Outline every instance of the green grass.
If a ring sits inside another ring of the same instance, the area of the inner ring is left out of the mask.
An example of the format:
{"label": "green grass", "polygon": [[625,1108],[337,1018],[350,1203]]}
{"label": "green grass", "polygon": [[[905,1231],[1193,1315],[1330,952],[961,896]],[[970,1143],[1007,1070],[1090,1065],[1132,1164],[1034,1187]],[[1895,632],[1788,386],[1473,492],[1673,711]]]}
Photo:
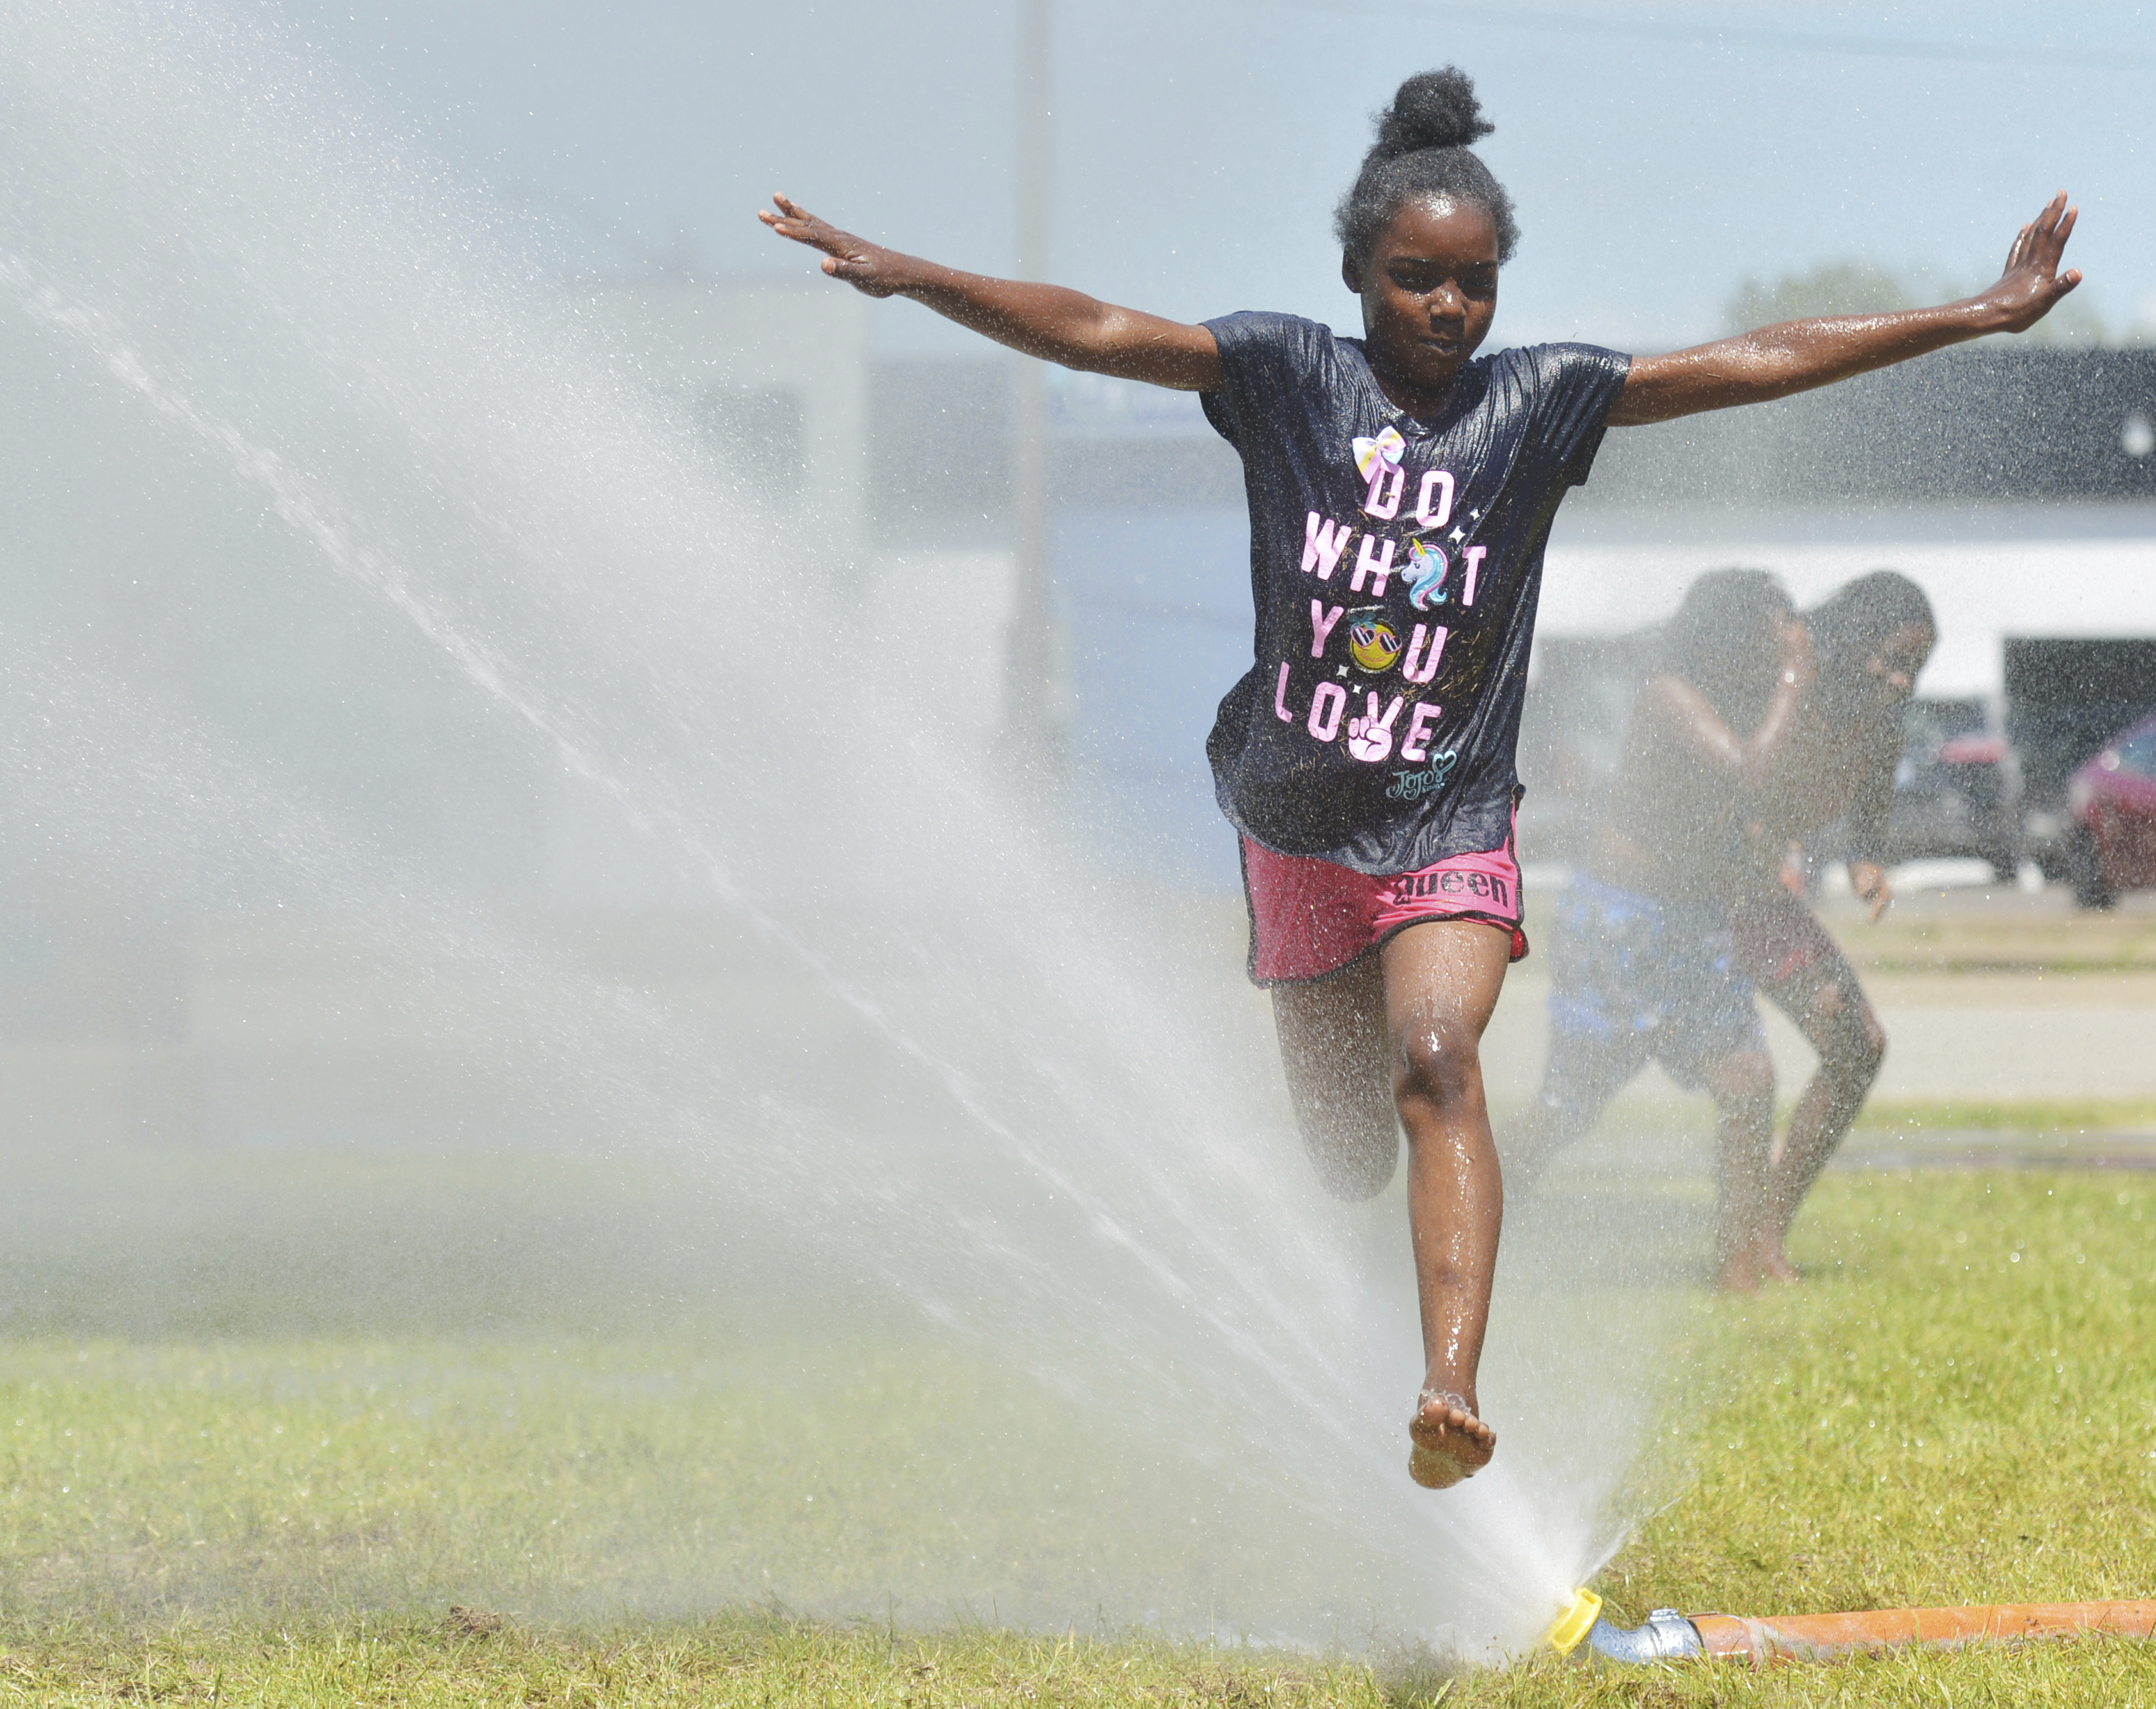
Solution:
{"label": "green grass", "polygon": [[[0,1703],[237,1702],[267,1704],[1054,1703],[1448,1704],[2156,1703],[2156,1645],[2102,1640],[1753,1672],[1729,1664],[1624,1672],[1545,1656],[1503,1672],[1450,1676],[1426,1660],[1316,1657],[1109,1633],[1038,1637],[998,1628],[993,1606],[831,1624],[773,1610],[757,1576],[773,1563],[788,1586],[887,1583],[896,1517],[847,1454],[862,1429],[901,1433],[903,1463],[957,1499],[985,1467],[983,1429],[1065,1430],[1074,1460],[1087,1451],[1086,1427],[1024,1414],[1024,1386],[894,1355],[834,1390],[811,1352],[783,1368],[757,1366],[739,1349],[425,1338],[82,1343],[50,1334],[0,1348]],[[1799,1229],[1806,1286],[1752,1302],[1698,1301],[1693,1357],[1730,1374],[1704,1412],[1671,1421],[1696,1475],[1685,1496],[1647,1524],[1598,1584],[1625,1621],[1659,1605],[1746,1614],[2156,1594],[2156,1371],[2142,1350],[2156,1278],[2156,1182],[2141,1177],[1946,1175],[1831,1178]],[[1173,1532],[1112,1540],[1087,1532],[1081,1502],[1069,1515],[1070,1550],[1127,1549],[1108,1572],[1158,1570],[1173,1556]],[[709,1579],[713,1526],[738,1542],[734,1582]],[[682,1618],[623,1624],[593,1609],[666,1606],[670,1588]],[[484,1582],[506,1619],[446,1615]],[[985,1524],[1019,1493],[988,1486],[962,1509]],[[693,1489],[654,1473],[701,1455],[708,1475]],[[730,1476],[750,1461],[793,1475]]]}
{"label": "green grass", "polygon": [[2136,1352],[2156,1287],[2156,1195],[2146,1177],[2030,1174],[1845,1177],[1820,1193],[1797,1251],[1820,1274],[1811,1285],[1750,1304],[1716,1306],[1714,1333],[1745,1373],[1740,1394],[1698,1429],[1701,1481],[1687,1502],[1641,1537],[1625,1568],[1695,1608],[1727,1603],[1748,1613],[1973,1600],[2073,1599],[2151,1594],[2156,1577],[2156,1373]]}
{"label": "green grass", "polygon": [[1955,902],[1917,897],[1894,908],[1876,925],[1851,903],[1828,903],[1821,911],[1841,949],[1858,967],[1883,973],[2041,973],[2071,977],[2145,972],[2156,966],[2156,915],[2138,906],[2112,911],[1993,908],[1974,901]]}
{"label": "green grass", "polygon": [[1178,1614],[1253,1600],[1245,1584],[1220,1576],[1222,1555],[1258,1560],[1284,1517],[1259,1501],[1195,1552],[1173,1466],[1152,1466],[1091,1416],[1045,1405],[1035,1383],[913,1339],[874,1352],[804,1330],[787,1351],[690,1342],[474,1344],[449,1339],[164,1347],[19,1342],[8,1348],[0,1390],[0,1629],[31,1634],[64,1620],[116,1631],[185,1619],[265,1629],[319,1624],[326,1610],[434,1616],[452,1603],[483,1602],[551,1629],[603,1623],[611,1611],[783,1605],[812,1611],[877,1607],[909,1626],[1069,1608],[1086,1583],[1142,1583]]}
{"label": "green grass", "polygon": [[[622,1629],[596,1640],[568,1640],[515,1629],[474,1632],[466,1621],[229,1638],[180,1629],[130,1645],[58,1642],[0,1660],[0,1703],[86,1704],[137,1701],[290,1704],[390,1703],[419,1709],[438,1705],[793,1704],[952,1706],[981,1704],[1381,1705],[1402,1700],[1361,1664],[1225,1652],[1141,1640],[1116,1643],[963,1629],[921,1639],[743,1615],[661,1629]],[[1447,1682],[1435,1678],[1416,1695],[1429,1701]]]}

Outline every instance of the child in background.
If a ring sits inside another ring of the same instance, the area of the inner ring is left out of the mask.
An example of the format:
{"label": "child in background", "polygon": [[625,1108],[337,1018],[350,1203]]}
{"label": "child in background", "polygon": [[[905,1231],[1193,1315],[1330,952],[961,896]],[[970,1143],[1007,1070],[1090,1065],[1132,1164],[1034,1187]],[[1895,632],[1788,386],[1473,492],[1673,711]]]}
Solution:
{"label": "child in background", "polygon": [[[1784,1245],[1803,1198],[1853,1121],[1883,1058],[1886,1037],[1852,968],[1804,899],[1783,882],[1782,854],[1794,840],[1841,821],[1853,888],[1877,919],[1892,898],[1881,861],[1908,699],[1936,637],[1930,602],[1907,577],[1881,570],[1845,586],[1799,622],[1774,579],[1759,572],[1718,571],[1696,581],[1662,637],[1661,671],[1636,697],[1610,804],[1587,865],[1559,902],[1553,950],[1550,1050],[1538,1099],[1500,1147],[1516,1181],[1534,1179],[1556,1153],[1591,1130],[1609,1102],[1651,1057],[1680,1084],[1708,1091],[1720,1111],[1717,1250],[1720,1286],[1740,1291],[1797,1277]],[[1774,1075],[1752,998],[1755,990],[1784,1010],[1819,1055],[1781,1143],[1770,1146]],[[1748,740],[1733,733],[1758,718]]]}
{"label": "child in background", "polygon": [[1748,1291],[1760,1280],[1773,1122],[1774,1067],[1730,926],[1730,901],[1753,864],[1746,853],[1761,815],[1760,798],[1777,780],[1798,732],[1815,670],[1809,639],[1779,582],[1763,572],[1727,569],[1696,580],[1661,635],[1657,670],[1635,697],[1608,808],[1585,865],[1559,899],[1553,928],[1549,1050],[1538,1097],[1501,1147],[1515,1180],[1531,1183],[1555,1153],[1590,1131],[1609,1101],[1652,1059],[1680,1085],[1707,1092],[1718,1108],[1716,1244],[1719,1285]]}
{"label": "child in background", "polygon": [[1804,1197],[1853,1122],[1883,1060],[1887,1036],[1852,968],[1802,896],[1782,883],[1772,854],[1838,821],[1852,887],[1876,921],[1892,900],[1881,857],[1892,810],[1894,774],[1903,752],[1904,711],[1936,640],[1936,623],[1928,596],[1905,576],[1882,569],[1852,581],[1803,618],[1816,661],[1816,679],[1798,716],[1796,733],[1755,805],[1758,816],[1730,876],[1730,919],[1738,965],[1761,993],[1783,1010],[1818,1054],[1819,1064],[1774,1153],[1756,1253],[1761,1275],[1783,1281],[1798,1280],[1783,1245]]}

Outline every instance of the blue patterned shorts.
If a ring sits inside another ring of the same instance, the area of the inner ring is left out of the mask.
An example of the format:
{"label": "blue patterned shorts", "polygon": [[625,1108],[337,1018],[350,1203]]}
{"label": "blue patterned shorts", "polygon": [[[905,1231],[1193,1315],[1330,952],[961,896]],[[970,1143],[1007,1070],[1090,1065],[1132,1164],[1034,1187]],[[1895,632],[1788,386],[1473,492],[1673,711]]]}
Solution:
{"label": "blue patterned shorts", "polygon": [[1658,1061],[1679,1085],[1699,1090],[1714,1065],[1734,1053],[1766,1048],[1750,981],[1739,968],[1725,911],[1718,904],[1664,901],[1576,876],[1558,900],[1550,941],[1552,1044],[1543,1101],[1604,1101],[1650,1060]]}

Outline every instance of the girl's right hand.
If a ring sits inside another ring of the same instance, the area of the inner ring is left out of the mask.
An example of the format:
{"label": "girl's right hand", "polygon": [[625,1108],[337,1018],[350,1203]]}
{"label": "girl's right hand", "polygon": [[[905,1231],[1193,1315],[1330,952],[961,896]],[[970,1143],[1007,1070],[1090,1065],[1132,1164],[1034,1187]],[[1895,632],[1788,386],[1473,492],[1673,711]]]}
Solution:
{"label": "girl's right hand", "polygon": [[886,298],[903,289],[896,265],[905,259],[893,252],[853,236],[810,213],[783,194],[773,195],[775,210],[758,209],[757,218],[778,235],[824,252],[821,270],[874,298]]}
{"label": "girl's right hand", "polygon": [[868,242],[836,228],[781,193],[757,217],[778,235],[823,252],[822,272],[877,299],[901,295],[1028,356],[1071,367],[1182,390],[1210,391],[1222,383],[1219,348],[1211,331],[1101,302],[1087,295],[1046,283],[1009,280],[962,272]]}

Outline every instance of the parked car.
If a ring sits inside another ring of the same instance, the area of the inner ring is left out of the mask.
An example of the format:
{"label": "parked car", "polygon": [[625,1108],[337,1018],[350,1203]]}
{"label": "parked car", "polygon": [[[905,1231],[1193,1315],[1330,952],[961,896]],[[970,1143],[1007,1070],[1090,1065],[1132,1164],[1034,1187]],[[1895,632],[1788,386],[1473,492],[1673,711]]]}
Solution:
{"label": "parked car", "polygon": [[1903,753],[1897,768],[1887,851],[1888,865],[1914,859],[1973,857],[1985,860],[2002,883],[2014,880],[2022,856],[2019,764],[2005,738],[1991,730],[1983,701],[1976,699],[1917,699],[1905,707]]}
{"label": "parked car", "polygon": [[2075,772],[2114,735],[2156,714],[2156,638],[2056,638],[2009,636],[2004,642],[2005,731],[2021,767],[2024,851],[2054,883],[2074,880],[2073,812],[2067,797]]}
{"label": "parked car", "polygon": [[2108,907],[2121,890],[2156,887],[2156,717],[2150,717],[2123,731],[2073,774],[2067,795],[2071,821],[2066,843],[2066,869],[2078,901],[2084,906]]}

